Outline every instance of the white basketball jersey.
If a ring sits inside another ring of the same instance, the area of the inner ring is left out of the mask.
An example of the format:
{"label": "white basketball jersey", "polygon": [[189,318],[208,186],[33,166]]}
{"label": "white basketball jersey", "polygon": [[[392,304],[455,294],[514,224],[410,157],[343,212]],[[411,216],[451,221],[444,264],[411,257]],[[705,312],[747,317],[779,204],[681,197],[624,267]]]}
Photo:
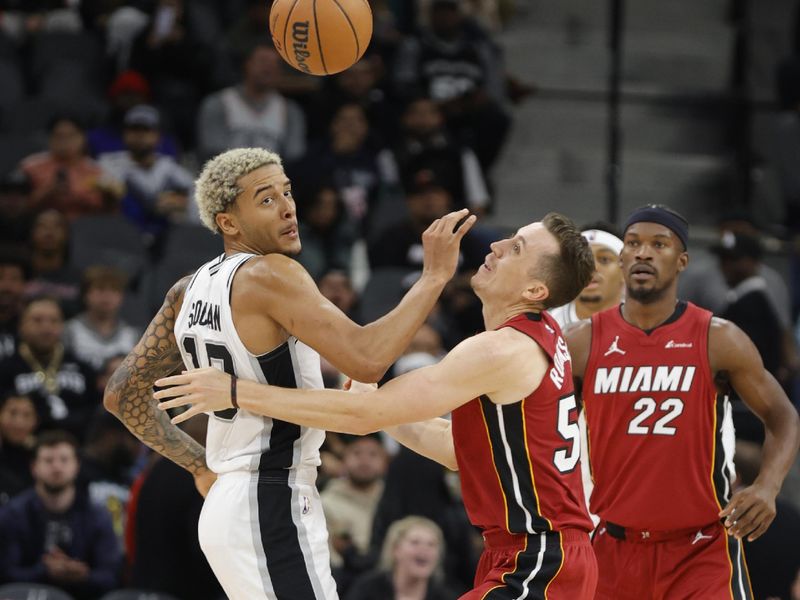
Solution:
{"label": "white basketball jersey", "polygon": [[[288,388],[322,388],[319,354],[292,336],[276,348],[260,356],[253,355],[245,348],[234,326],[230,304],[232,282],[237,269],[255,255],[241,253],[230,256],[223,255],[203,265],[194,275],[185,293],[181,309],[175,323],[175,335],[186,369],[212,366],[241,378]],[[209,468],[217,473],[237,471],[262,471],[316,466],[320,465],[319,448],[324,440],[324,431],[305,427],[231,408],[209,414],[206,455]]]}

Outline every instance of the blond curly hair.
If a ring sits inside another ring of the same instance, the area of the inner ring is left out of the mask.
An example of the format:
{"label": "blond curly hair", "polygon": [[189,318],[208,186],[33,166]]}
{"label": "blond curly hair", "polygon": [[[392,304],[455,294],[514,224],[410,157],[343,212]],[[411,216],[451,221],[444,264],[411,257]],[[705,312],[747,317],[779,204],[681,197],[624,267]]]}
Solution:
{"label": "blond curly hair", "polygon": [[225,211],[243,191],[238,184],[239,180],[244,176],[263,166],[274,165],[282,166],[282,160],[278,154],[261,148],[240,148],[224,152],[209,160],[204,166],[195,184],[195,197],[200,217],[204,225],[215,233],[221,233],[215,220],[217,214]]}

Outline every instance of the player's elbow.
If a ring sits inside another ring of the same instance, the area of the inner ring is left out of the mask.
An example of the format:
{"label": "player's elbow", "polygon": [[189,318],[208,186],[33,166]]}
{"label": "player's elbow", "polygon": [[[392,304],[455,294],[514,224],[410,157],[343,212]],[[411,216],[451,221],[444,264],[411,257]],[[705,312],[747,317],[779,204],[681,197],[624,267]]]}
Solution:
{"label": "player's elbow", "polygon": [[356,361],[347,374],[353,379],[365,383],[377,383],[381,380],[388,369],[389,365],[380,364],[371,359],[363,358]]}
{"label": "player's elbow", "polygon": [[104,391],[103,400],[103,404],[106,410],[116,416],[119,416],[120,405],[119,398],[119,394],[109,388]]}
{"label": "player's elbow", "polygon": [[442,465],[449,470],[455,472],[459,471],[458,464],[454,454],[452,457],[448,457],[442,461]]}

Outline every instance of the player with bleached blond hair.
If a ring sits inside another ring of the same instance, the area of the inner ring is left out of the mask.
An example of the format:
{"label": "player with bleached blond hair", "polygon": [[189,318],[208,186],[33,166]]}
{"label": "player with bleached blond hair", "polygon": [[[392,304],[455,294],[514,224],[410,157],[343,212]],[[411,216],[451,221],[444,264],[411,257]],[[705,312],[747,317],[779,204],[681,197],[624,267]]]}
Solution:
{"label": "player with bleached blond hair", "polygon": [[322,387],[319,353],[350,378],[376,382],[403,351],[425,319],[457,265],[460,241],[475,221],[474,215],[455,227],[468,214],[465,209],[436,220],[422,235],[425,258],[422,276],[393,311],[374,323],[361,327],[349,319],[320,293],[311,277],[293,257],[301,250],[294,198],[279,156],[266,150],[249,148],[228,151],[207,162],[196,184],[196,199],[204,225],[223,236],[225,252],[173,286],[147,331],[110,380],[103,401],[145,444],[192,472],[201,491],[208,493],[198,527],[201,546],[229,598],[285,600],[336,599],[336,586],[330,572],[326,525],[315,482],[323,431],[258,415],[236,408],[210,413],[206,449],[173,426],[152,397],[153,382],[177,369],[215,366],[238,378],[295,388]]}

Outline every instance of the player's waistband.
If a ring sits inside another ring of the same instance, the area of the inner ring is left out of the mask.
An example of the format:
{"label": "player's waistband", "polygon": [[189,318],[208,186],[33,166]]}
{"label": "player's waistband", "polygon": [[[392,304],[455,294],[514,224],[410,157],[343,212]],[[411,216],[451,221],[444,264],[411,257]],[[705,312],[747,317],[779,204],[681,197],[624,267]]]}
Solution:
{"label": "player's waistband", "polygon": [[317,477],[317,467],[299,467],[288,469],[268,469],[256,471],[244,470],[237,470],[218,474],[218,478],[229,480],[241,479],[251,481],[256,477],[259,483],[270,484],[298,484],[315,485]]}
{"label": "player's waistband", "polygon": [[601,521],[597,529],[598,532],[605,528],[606,532],[612,537],[619,540],[637,543],[651,543],[675,540],[693,536],[709,527],[716,526],[717,522],[697,527],[672,530],[652,530],[627,528],[611,522],[605,521]]}
{"label": "player's waistband", "polygon": [[558,531],[545,531],[535,534],[526,534],[524,533],[514,534],[501,530],[483,531],[483,537],[486,548],[492,550],[505,549],[509,548],[518,549],[526,547],[531,547],[531,540],[540,538],[543,534],[557,539],[560,533],[561,543],[589,543],[589,536],[588,532],[574,528],[568,528]]}

